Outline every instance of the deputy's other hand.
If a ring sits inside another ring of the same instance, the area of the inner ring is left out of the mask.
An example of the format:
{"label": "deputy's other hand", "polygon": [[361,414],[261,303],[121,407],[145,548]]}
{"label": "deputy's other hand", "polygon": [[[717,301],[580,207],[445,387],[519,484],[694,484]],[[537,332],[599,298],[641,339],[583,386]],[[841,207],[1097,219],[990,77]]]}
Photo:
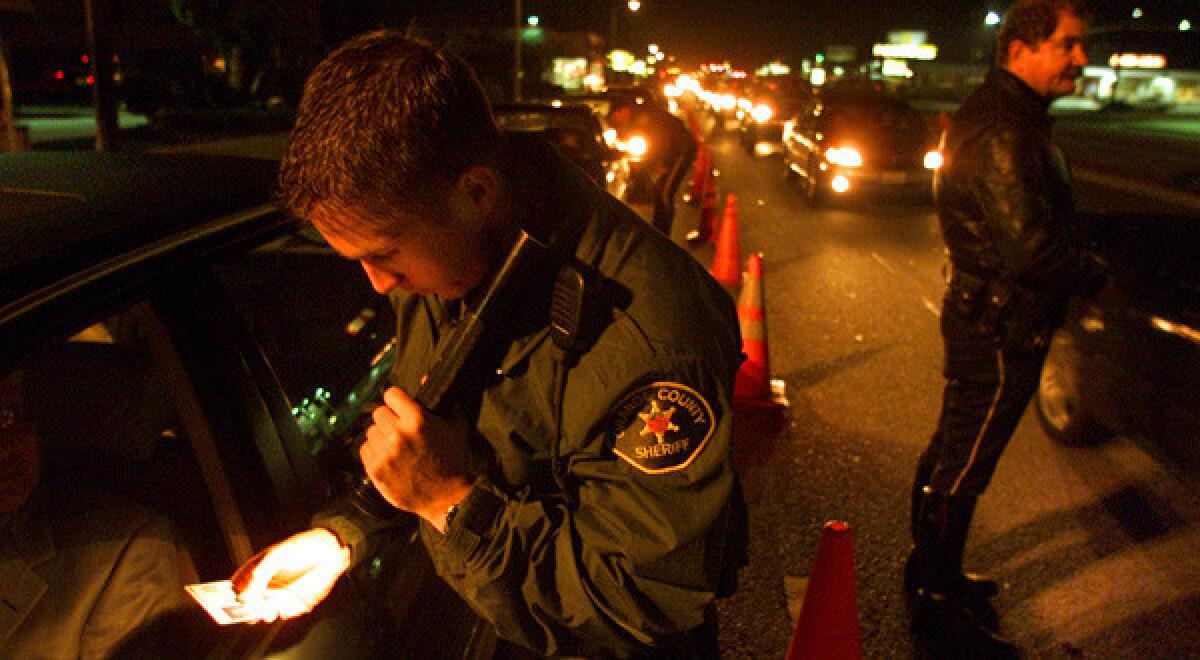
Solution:
{"label": "deputy's other hand", "polygon": [[417,514],[440,531],[444,531],[445,515],[448,507],[463,500],[470,490],[468,435],[467,421],[461,417],[447,420],[431,414],[401,389],[392,387],[384,391],[384,404],[373,411],[373,424],[367,429],[365,441],[360,449],[360,456],[367,473],[382,496],[395,507]]}
{"label": "deputy's other hand", "polygon": [[268,622],[280,618],[286,619],[308,613],[326,597],[340,577],[350,565],[350,552],[331,531],[323,528],[315,528],[297,534],[271,546],[250,559],[237,570],[232,578],[233,588],[245,606],[253,609],[260,618]]}

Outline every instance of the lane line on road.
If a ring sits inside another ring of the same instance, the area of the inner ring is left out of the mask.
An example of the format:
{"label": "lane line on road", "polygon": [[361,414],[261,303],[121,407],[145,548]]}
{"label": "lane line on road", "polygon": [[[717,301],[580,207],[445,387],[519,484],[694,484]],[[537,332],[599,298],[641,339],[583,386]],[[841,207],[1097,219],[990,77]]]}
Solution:
{"label": "lane line on road", "polygon": [[1200,195],[1170,189],[1159,186],[1133,181],[1120,177],[1101,173],[1093,170],[1083,169],[1073,169],[1073,177],[1078,180],[1111,188],[1134,194],[1158,201],[1163,201],[1195,211],[1200,213]]}
{"label": "lane line on road", "polygon": [[[919,297],[922,303],[922,306],[933,314],[935,317],[940,318],[940,307],[923,295]],[[872,258],[891,274],[897,274],[898,271],[881,256],[877,252],[873,251],[870,253]]]}
{"label": "lane line on road", "polygon": [[940,318],[941,314],[940,309],[934,302],[923,296],[920,296],[924,307],[933,314],[936,318]]}
{"label": "lane line on road", "polygon": [[887,263],[885,259],[880,256],[877,252],[873,251],[871,253],[872,258],[875,260],[888,271],[894,274],[896,271],[891,265]]}

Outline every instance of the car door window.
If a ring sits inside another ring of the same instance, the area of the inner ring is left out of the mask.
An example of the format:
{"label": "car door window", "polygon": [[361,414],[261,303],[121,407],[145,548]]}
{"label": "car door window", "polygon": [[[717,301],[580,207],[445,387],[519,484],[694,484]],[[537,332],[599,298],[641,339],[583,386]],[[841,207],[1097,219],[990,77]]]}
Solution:
{"label": "car door window", "polygon": [[226,496],[226,506],[214,506],[216,489],[229,490],[220,473],[201,467],[208,460],[195,446],[203,431],[180,410],[178,391],[169,380],[168,354],[155,348],[162,335],[147,304],[138,303],[107,316],[67,338],[48,343],[23,358],[16,369],[0,376],[0,441],[1,543],[0,590],[5,593],[0,611],[0,649],[17,657],[99,657],[124,649],[145,652],[168,651],[174,642],[172,627],[161,623],[176,617],[194,621],[195,609],[182,588],[187,583],[227,575],[249,551],[236,505]]}

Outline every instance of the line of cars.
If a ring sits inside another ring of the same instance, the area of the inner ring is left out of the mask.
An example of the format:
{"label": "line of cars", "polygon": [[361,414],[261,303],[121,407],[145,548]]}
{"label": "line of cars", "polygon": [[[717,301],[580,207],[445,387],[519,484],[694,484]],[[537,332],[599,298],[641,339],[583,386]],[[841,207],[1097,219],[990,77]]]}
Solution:
{"label": "line of cars", "polygon": [[[1094,297],[1074,300],[1064,327],[1056,334],[1033,407],[1046,434],[1065,444],[1088,445],[1118,435],[1145,439],[1193,469],[1200,469],[1200,272],[1195,255],[1200,253],[1200,219],[1192,215],[1092,215],[1084,219],[1093,243],[1112,265],[1112,281]],[[943,161],[936,145],[938,130],[908,103],[859,86],[834,86],[783,93],[764,88],[760,81],[748,85],[743,97],[693,91],[717,118],[717,130],[724,130],[726,114],[735,112],[738,141],[753,156],[781,155],[787,179],[798,186],[813,206],[866,195],[903,193],[927,201],[932,200],[932,177]]]}
{"label": "line of cars", "polygon": [[927,202],[931,199],[933,173],[943,162],[937,146],[938,131],[928,115],[919,112],[906,101],[854,80],[815,88],[792,77],[762,77],[740,86],[738,95],[689,88],[716,119],[717,131],[732,126],[742,147],[754,157],[781,156],[787,180],[798,185],[813,206],[862,197],[880,195],[907,195]]}

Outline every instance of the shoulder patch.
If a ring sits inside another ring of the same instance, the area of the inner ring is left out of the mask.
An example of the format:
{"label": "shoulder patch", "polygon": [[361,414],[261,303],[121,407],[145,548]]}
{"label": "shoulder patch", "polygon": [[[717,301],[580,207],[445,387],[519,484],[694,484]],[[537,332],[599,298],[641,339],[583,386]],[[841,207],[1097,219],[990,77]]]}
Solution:
{"label": "shoulder patch", "polygon": [[697,457],[707,444],[715,429],[712,408],[703,396],[690,387],[676,382],[658,381],[633,390],[615,407],[613,417],[614,453],[640,471],[650,474],[662,474],[684,469]]}

